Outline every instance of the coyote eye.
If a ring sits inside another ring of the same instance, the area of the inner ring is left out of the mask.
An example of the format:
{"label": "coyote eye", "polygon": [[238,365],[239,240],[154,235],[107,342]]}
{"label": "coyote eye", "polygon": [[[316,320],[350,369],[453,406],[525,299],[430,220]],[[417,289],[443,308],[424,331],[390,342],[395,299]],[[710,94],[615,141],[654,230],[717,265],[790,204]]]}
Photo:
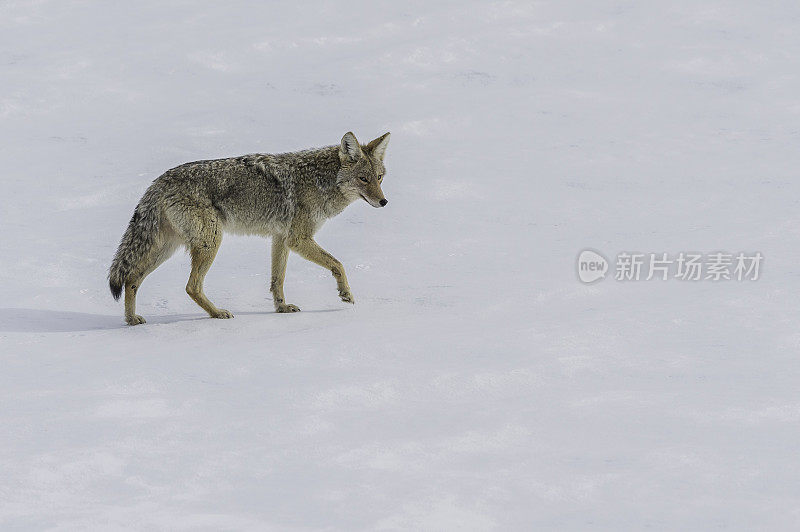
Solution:
{"label": "coyote eye", "polygon": [[359,178],[362,182],[367,183],[370,181],[365,177],[364,176],[360,176]]}

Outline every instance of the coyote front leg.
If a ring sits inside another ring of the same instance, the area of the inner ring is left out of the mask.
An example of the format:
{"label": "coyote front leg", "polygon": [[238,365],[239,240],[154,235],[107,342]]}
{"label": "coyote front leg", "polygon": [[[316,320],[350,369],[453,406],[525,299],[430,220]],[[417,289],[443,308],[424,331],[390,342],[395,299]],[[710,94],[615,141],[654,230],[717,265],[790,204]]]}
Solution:
{"label": "coyote front leg", "polygon": [[274,236],[272,242],[272,268],[270,290],[272,294],[276,312],[283,313],[297,312],[301,309],[295,305],[286,303],[283,288],[289,249],[285,237]]}
{"label": "coyote front leg", "polygon": [[289,247],[304,258],[321,266],[331,271],[337,282],[337,286],[341,300],[349,303],[354,304],[354,299],[349,286],[342,263],[321,247],[311,238],[290,238],[289,243]]}

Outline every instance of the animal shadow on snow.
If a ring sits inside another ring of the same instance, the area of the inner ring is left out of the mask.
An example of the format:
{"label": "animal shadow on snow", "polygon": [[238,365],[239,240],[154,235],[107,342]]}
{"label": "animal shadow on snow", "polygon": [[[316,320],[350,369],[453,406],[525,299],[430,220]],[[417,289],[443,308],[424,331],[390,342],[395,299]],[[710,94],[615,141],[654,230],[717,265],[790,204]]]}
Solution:
{"label": "animal shadow on snow", "polygon": [[[121,315],[106,315],[65,311],[16,308],[0,308],[0,332],[32,332],[36,333],[57,332],[74,332],[128,328]],[[153,315],[146,318],[149,324],[166,324],[192,320],[211,319],[206,314],[181,314],[162,316]],[[244,311],[233,314],[248,315],[260,315],[275,314],[274,311],[252,312]],[[337,312],[343,309],[322,309],[318,310],[303,311],[307,314],[312,313]]]}
{"label": "animal shadow on snow", "polygon": [[[0,308],[0,332],[73,332],[127,328],[122,315],[105,315],[67,311],[15,308]],[[190,315],[184,315],[156,316],[148,317],[148,322],[160,324],[206,318],[205,314],[196,314]]]}

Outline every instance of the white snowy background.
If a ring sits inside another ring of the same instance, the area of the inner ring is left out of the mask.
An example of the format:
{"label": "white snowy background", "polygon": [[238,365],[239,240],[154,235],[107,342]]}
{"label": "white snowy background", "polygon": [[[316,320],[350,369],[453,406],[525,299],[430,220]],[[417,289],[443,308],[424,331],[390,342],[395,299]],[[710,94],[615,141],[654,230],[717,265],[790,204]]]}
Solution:
{"label": "white snowy background", "polygon": [[[173,2],[0,1],[0,529],[456,530],[797,529],[800,523],[800,333],[797,329],[800,238],[800,5],[791,1],[548,2]],[[145,326],[127,327],[106,286],[107,267],[135,205],[150,182],[168,168],[194,160],[335,144],[350,129],[364,142],[391,130],[384,189],[390,205],[380,211],[358,202],[324,227],[317,240],[346,265],[356,306],[340,303],[330,274],[292,255],[286,285],[287,299],[304,310],[297,315],[275,315],[268,292],[269,243],[261,239],[227,236],[205,285],[211,300],[235,313],[235,320],[210,320],[184,293],[189,258],[181,252],[145,280],[138,300]],[[575,258],[587,246],[614,258],[618,252],[759,251],[766,257],[756,282],[604,281],[584,286],[576,278]]]}

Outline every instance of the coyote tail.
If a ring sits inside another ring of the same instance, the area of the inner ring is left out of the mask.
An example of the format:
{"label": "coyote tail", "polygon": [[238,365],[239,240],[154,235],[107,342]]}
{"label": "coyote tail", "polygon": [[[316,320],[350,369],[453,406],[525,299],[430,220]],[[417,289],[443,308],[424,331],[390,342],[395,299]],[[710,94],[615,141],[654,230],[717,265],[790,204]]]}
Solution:
{"label": "coyote tail", "polygon": [[138,264],[148,253],[152,248],[159,230],[159,215],[154,205],[147,205],[143,200],[137,206],[126,230],[123,235],[110,267],[108,276],[111,293],[115,300],[119,300],[124,286],[130,275],[137,269]]}

